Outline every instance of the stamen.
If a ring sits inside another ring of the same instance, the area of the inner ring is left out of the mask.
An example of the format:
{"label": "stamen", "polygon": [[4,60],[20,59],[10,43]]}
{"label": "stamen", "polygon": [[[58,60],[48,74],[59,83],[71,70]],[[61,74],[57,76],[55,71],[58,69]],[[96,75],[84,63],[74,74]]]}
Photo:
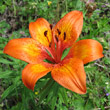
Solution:
{"label": "stamen", "polygon": [[64,32],[64,41],[66,38],[66,32]]}
{"label": "stamen", "polygon": [[44,35],[47,39],[48,43],[49,41],[49,37],[48,39],[47,32],[48,32],[47,29],[44,33]]}
{"label": "stamen", "polygon": [[47,32],[49,31],[45,31],[44,34],[45,37],[47,37]]}
{"label": "stamen", "polygon": [[50,26],[51,31],[53,27],[51,23]]}
{"label": "stamen", "polygon": [[61,32],[58,28],[57,30],[57,31],[60,36]]}
{"label": "stamen", "polygon": [[52,42],[50,42],[49,47],[51,47]]}
{"label": "stamen", "polygon": [[58,43],[59,40],[57,36],[56,34],[55,37],[55,38]]}

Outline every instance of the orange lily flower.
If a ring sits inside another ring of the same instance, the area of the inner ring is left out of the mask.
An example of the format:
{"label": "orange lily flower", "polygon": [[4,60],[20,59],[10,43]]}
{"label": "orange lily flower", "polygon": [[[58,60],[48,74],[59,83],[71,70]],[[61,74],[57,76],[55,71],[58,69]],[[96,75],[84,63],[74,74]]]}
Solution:
{"label": "orange lily flower", "polygon": [[[81,40],[77,42],[76,41],[80,34],[82,29],[83,23],[83,16],[82,12],[78,11],[72,11],[67,14],[57,23],[55,27],[52,28],[52,24],[51,26],[44,18],[38,18],[35,22],[31,22],[29,25],[29,30],[32,37],[33,38],[26,38],[16,39],[10,40],[4,49],[4,53],[5,53],[15,58],[23,60],[29,63],[24,69],[22,72],[22,80],[25,86],[30,89],[34,90],[35,82],[36,84],[37,80],[44,76],[49,72],[51,71],[52,78],[58,83],[64,87],[70,90],[80,94],[85,94],[86,92],[86,75],[84,69],[84,64],[103,57],[103,53],[102,55],[103,50],[102,46],[98,41],[90,39],[82,40]],[[61,59],[64,49],[71,47],[69,52],[67,56],[63,59]],[[52,63],[43,62],[45,58],[46,59],[52,62]],[[51,55],[48,54],[50,53]]]}

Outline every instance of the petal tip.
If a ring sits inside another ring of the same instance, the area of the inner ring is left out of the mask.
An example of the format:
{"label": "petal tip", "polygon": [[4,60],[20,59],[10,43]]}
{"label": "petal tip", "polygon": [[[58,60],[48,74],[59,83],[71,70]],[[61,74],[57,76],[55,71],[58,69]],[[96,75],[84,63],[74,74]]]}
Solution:
{"label": "petal tip", "polygon": [[86,87],[85,90],[83,90],[81,94],[86,94],[87,92]]}
{"label": "petal tip", "polygon": [[5,54],[9,54],[10,48],[9,50],[10,46],[9,43],[10,45],[11,39],[6,45],[3,50],[4,55]]}
{"label": "petal tip", "polygon": [[78,14],[83,15],[83,12],[81,11],[76,10],[72,11],[73,13],[76,12]]}

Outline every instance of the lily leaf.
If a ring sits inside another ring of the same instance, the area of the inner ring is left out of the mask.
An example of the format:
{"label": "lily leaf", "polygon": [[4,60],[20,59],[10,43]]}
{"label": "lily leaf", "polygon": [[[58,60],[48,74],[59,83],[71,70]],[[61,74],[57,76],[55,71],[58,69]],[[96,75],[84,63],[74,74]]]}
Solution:
{"label": "lily leaf", "polygon": [[67,107],[68,105],[68,98],[67,94],[66,89],[61,87],[59,90],[61,91],[59,92],[61,95],[63,100]]}
{"label": "lily leaf", "polygon": [[51,78],[50,79],[47,83],[42,89],[39,94],[38,94],[40,98],[38,104],[39,105],[46,96],[47,96],[51,89],[55,81]]}

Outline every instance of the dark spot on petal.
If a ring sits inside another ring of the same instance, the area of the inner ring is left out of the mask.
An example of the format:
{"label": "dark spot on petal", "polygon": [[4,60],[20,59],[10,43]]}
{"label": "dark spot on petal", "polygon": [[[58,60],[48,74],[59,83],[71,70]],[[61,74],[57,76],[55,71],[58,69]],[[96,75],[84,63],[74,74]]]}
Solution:
{"label": "dark spot on petal", "polygon": [[59,36],[61,33],[61,32],[58,28],[57,31]]}
{"label": "dark spot on petal", "polygon": [[49,47],[51,47],[51,43],[52,44],[50,41]]}
{"label": "dark spot on petal", "polygon": [[66,32],[64,32],[64,41],[66,38]]}
{"label": "dark spot on petal", "polygon": [[57,36],[56,34],[55,37],[55,38],[58,43],[59,40]]}
{"label": "dark spot on petal", "polygon": [[45,31],[44,34],[45,37],[47,37],[47,32],[49,31]]}
{"label": "dark spot on petal", "polygon": [[51,31],[53,27],[51,23],[50,26]]}

